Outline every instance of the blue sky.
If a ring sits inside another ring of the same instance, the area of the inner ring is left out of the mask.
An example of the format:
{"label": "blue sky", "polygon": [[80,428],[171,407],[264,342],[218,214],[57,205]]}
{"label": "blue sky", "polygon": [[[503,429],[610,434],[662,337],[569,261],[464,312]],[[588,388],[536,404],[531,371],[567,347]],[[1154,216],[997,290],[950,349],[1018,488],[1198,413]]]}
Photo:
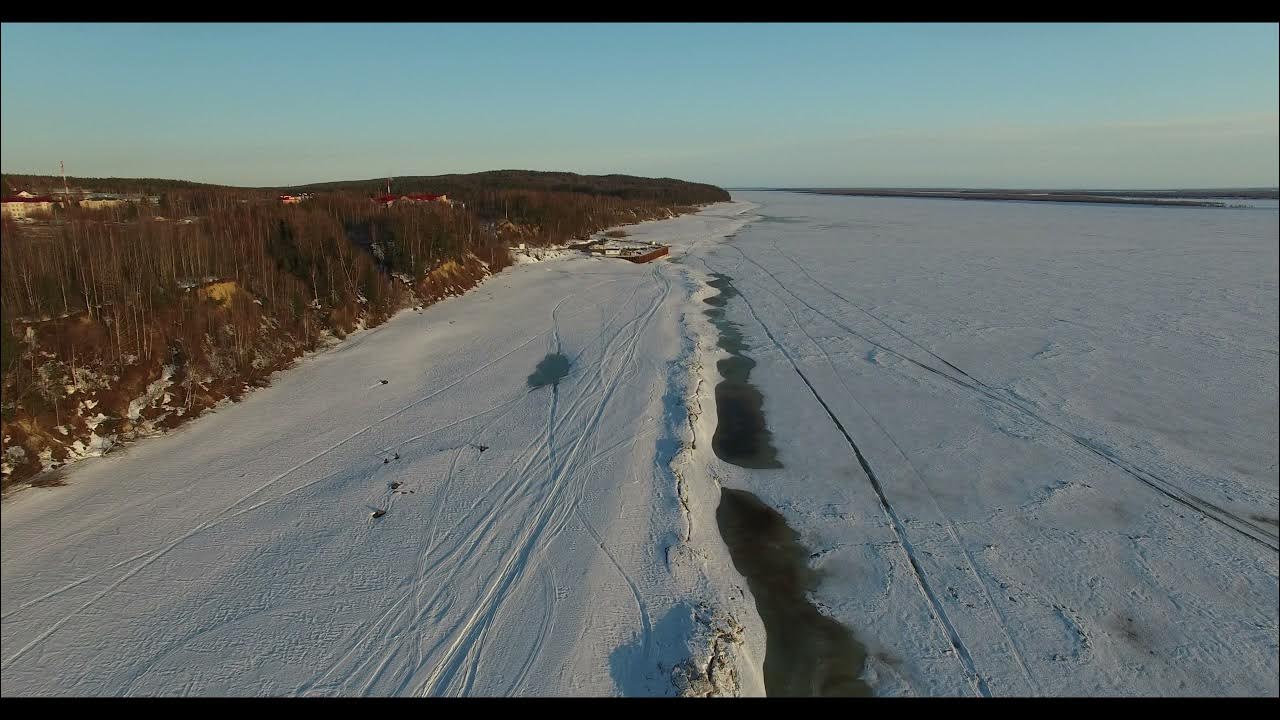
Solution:
{"label": "blue sky", "polygon": [[53,173],[64,159],[69,175],[167,177],[253,186],[513,168],[680,177],[726,186],[979,186],[1106,187],[1276,186],[1280,165],[1277,25],[657,24],[378,25],[374,24],[149,24],[41,25],[6,23],[0,30],[0,165],[5,172]]}

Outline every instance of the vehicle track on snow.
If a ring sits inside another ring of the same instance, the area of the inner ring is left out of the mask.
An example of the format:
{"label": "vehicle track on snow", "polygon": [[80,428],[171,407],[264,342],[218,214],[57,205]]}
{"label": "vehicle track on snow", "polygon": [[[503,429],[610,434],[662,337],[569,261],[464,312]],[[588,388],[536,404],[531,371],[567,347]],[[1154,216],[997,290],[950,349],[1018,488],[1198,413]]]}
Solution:
{"label": "vehicle track on snow", "polygon": [[[232,503],[223,513],[228,511],[284,478],[318,459],[331,453],[351,440],[421,404],[447,391],[484,371],[513,354],[535,340],[551,331],[550,330],[531,336],[505,353],[485,363],[466,375],[426,395],[415,400],[365,427],[299,464],[285,471],[263,485]],[[561,299],[560,304],[572,297],[604,284],[608,281],[603,281],[574,292]]]}
{"label": "vehicle track on snow", "polygon": [[[848,444],[877,496],[882,510],[890,522],[890,526],[912,569],[917,586],[932,608],[932,615],[941,626],[959,660],[967,678],[979,696],[990,697],[990,691],[984,678],[977,672],[970,654],[961,639],[917,559],[915,550],[907,536],[904,525],[888,500],[877,476],[854,440],[785,347],[775,336],[756,311],[745,293],[738,289],[738,297],[742,299],[752,316],[779,351],[788,361],[829,417]],[[700,258],[710,273],[718,272],[705,259]]]}
{"label": "vehicle track on snow", "polygon": [[[642,337],[670,290],[660,290],[649,307],[617,326],[615,321],[642,307],[629,302],[643,288],[659,285],[639,278],[626,286],[632,296],[619,305],[598,336],[605,339],[594,377],[582,378],[581,392],[562,398],[556,389],[556,407],[551,410],[551,438],[542,437],[512,463],[504,477],[523,465],[525,482],[515,483],[499,500],[504,512],[525,507],[524,498],[542,494],[545,498],[518,541],[506,550],[480,604],[490,611],[474,615],[459,635],[457,645],[468,652],[452,663],[465,673],[438,674],[435,680],[473,687],[490,628],[506,594],[533,576],[529,571],[544,566],[536,558],[575,515],[581,515],[577,502],[566,502],[575,485],[565,476],[624,445],[618,441],[599,451],[596,435],[590,431],[630,375],[617,371],[632,366]],[[418,636],[438,617],[462,601],[439,593],[449,582],[437,571],[402,582],[372,621],[362,622],[345,634],[337,654],[325,670],[298,688],[295,694],[362,688],[366,692],[383,683],[387,673],[410,674],[425,661]],[[480,374],[549,332],[558,350],[563,342],[557,322],[548,331],[533,335],[460,378],[409,403],[262,483],[173,540],[55,589],[5,613],[6,618],[90,582],[113,569],[127,568],[123,575],[4,661],[6,668],[82,612],[192,537],[336,476],[358,472],[357,466],[345,467],[276,495],[268,490],[356,438]],[[294,604],[278,604],[207,627],[166,646],[152,656],[153,662],[134,675],[130,688],[147,679],[166,660],[189,645],[189,641],[265,613],[277,612]],[[525,392],[489,408],[385,447],[397,448],[496,412],[473,436],[473,440],[508,415],[531,393]],[[638,602],[646,643],[650,632],[650,619],[633,581],[603,542],[594,527],[587,527],[608,560],[624,576]],[[587,431],[559,448],[555,425],[568,426],[587,416],[592,403],[597,403]],[[520,674],[527,675],[552,628],[554,603],[548,603],[544,624]],[[455,557],[468,549],[464,537],[447,553]],[[491,521],[482,533],[472,533],[470,539],[496,535]],[[449,476],[457,469],[462,449],[452,457]],[[448,576],[476,570],[463,563]],[[433,538],[431,550],[423,553],[424,559],[439,554]],[[573,295],[619,279],[613,276]],[[489,496],[504,488],[493,482]],[[417,661],[411,667],[404,662],[416,653]],[[575,363],[589,348],[584,348],[575,357]],[[587,478],[574,477],[578,486]],[[425,608],[420,601],[432,597]]]}
{"label": "vehicle track on snow", "polygon": [[[365,627],[349,650],[322,675],[304,686],[304,691],[321,683],[337,672],[348,660],[357,655],[353,649],[366,646],[376,637],[395,639],[418,629],[426,616],[436,609],[442,594],[438,592],[424,604],[427,582],[441,565],[456,557],[467,544],[466,540],[475,538],[477,532],[459,540],[450,552],[439,555],[437,539],[439,528],[433,523],[428,545],[418,549],[424,565],[403,595],[399,598],[376,620]],[[483,411],[389,446],[383,449],[400,448],[407,444],[502,408],[503,412],[491,419],[454,452],[444,485],[451,483],[458,459],[463,451],[490,427],[506,416],[534,391],[526,390],[516,396]],[[401,651],[398,647],[392,649],[363,684],[363,691],[368,691],[387,668],[392,658]],[[357,678],[375,657],[367,655],[359,665],[342,673],[349,678]],[[558,341],[558,326],[554,326],[493,361],[501,360],[538,337],[548,335]],[[605,284],[608,280],[598,282],[561,298],[555,309],[573,297]],[[491,366],[491,362],[431,395],[431,398]],[[423,652],[420,641],[411,645],[415,656],[414,666],[421,665]],[[498,516],[491,515],[486,529],[491,529]],[[434,554],[438,556],[435,563],[425,563]],[[538,440],[530,447],[536,455]],[[466,520],[465,515],[453,529]],[[446,496],[449,488],[441,487]],[[452,533],[451,529],[444,532],[446,536]],[[406,603],[410,598],[414,598],[414,603]],[[448,587],[446,582],[438,587]],[[437,494],[439,501],[445,498]],[[505,497],[514,495],[514,491]]]}
{"label": "vehicle track on snow", "polygon": [[849,399],[876,427],[895,449],[910,471],[921,494],[928,499],[955,549],[959,552],[968,568],[968,573],[986,601],[986,611],[997,620],[996,625],[1004,637],[1008,651],[1015,661],[1028,687],[1038,692],[1040,688],[1027,667],[1023,654],[1007,629],[1007,618],[992,597],[987,581],[977,569],[970,552],[959,536],[952,522],[938,504],[935,496],[914,464],[898,442],[888,430],[861,402],[845,381],[828,352],[809,332],[791,307],[778,295],[770,291],[787,309],[795,325],[823,356],[833,377],[838,381]]}
{"label": "vehicle track on snow", "polygon": [[1041,424],[1059,434],[1097,458],[1120,469],[1129,476],[1168,498],[1244,537],[1276,551],[1280,551],[1280,533],[1270,531],[1232,512],[1179,487],[1141,467],[1116,455],[1092,439],[1074,433],[1019,402],[1006,397],[997,390],[944,360],[939,359],[963,377],[957,377],[878,342],[824,312],[793,292],[770,271],[733,244],[725,243],[771,278],[799,302],[834,325],[869,344],[949,382],[979,394]]}
{"label": "vehicle track on snow", "polygon": [[[662,287],[647,311],[626,323],[623,327],[635,325],[635,331],[628,336],[628,341],[620,352],[609,352],[610,361],[597,363],[596,385],[580,393],[579,398],[588,398],[598,393],[606,365],[615,371],[611,373],[613,379],[603,398],[595,407],[594,415],[582,427],[595,428],[615,392],[622,384],[622,379],[628,376],[626,368],[634,364],[644,332],[669,295],[671,283],[654,267],[653,278],[661,281]],[[641,622],[641,638],[647,654],[651,648],[651,623],[647,607],[635,583],[606,545],[599,533],[580,511],[584,487],[580,483],[573,493],[572,512],[596,540],[598,545],[629,587]],[[567,456],[551,473],[557,477],[563,477],[571,465],[576,466],[577,457],[586,444],[590,444],[592,455],[586,461],[589,468],[596,460],[597,436],[593,433],[585,433],[576,440]],[[566,415],[566,419],[576,419],[587,403],[579,402]],[[620,354],[626,355],[619,362],[613,362],[612,358]],[[586,472],[580,471],[574,474],[585,480]],[[633,288],[631,299],[636,294]]]}
{"label": "vehicle track on snow", "polygon": [[[514,461],[519,462],[521,458],[526,458],[525,464],[517,475],[522,476],[528,476],[533,463],[538,461],[538,455],[548,447],[549,441],[545,439],[545,429],[544,434],[537,437],[528,447],[525,455],[521,456]],[[473,510],[483,505],[493,510],[499,507],[505,496],[501,499],[494,499],[491,495],[486,493],[477,497],[471,506]],[[610,356],[609,352],[628,327],[636,321],[632,319],[616,330],[610,338],[602,357],[602,361]],[[506,480],[514,466],[514,462],[504,473],[496,478],[490,485],[490,491],[500,487]],[[450,534],[467,520],[463,516],[445,534]],[[580,402],[571,403],[571,410],[580,406]],[[536,391],[530,390],[525,393],[524,398]],[[579,400],[590,396],[588,394],[579,395]],[[473,442],[479,435],[478,434],[472,438]],[[614,318],[618,317],[619,312],[614,314]],[[581,351],[576,357],[581,357]],[[467,540],[472,539],[468,535]],[[532,455],[527,453],[533,451]]]}
{"label": "vehicle track on snow", "polygon": [[[141,564],[127,572],[85,603],[55,623],[49,628],[0,663],[0,668],[7,667],[18,658],[44,642],[66,623],[178,546],[195,536],[279,498],[266,500],[237,512],[232,512],[236,507],[314,461],[331,453],[351,440],[362,435],[371,429],[448,390],[499,362],[546,333],[542,332],[530,337],[502,355],[486,363],[465,376],[427,395],[417,399],[392,413],[354,433],[301,463],[296,464],[232,503],[209,519],[190,529],[176,539],[159,548],[148,551],[117,566],[145,557]],[[292,490],[281,497],[331,477],[337,473],[333,473]]]}
{"label": "vehicle track on snow", "polygon": [[24,610],[75,588],[105,573],[122,567],[143,558],[155,550],[153,548],[142,552],[130,558],[90,574],[47,593],[27,601],[0,616],[0,619],[6,619]]}
{"label": "vehicle track on snow", "polygon": [[[455,559],[462,550],[487,535],[499,518],[497,512],[491,512],[471,533],[454,543],[451,550],[439,554],[438,540],[439,527],[433,523],[428,545],[418,550],[424,562],[413,585],[388,611],[366,629],[356,644],[363,645],[376,634],[385,636],[390,630],[379,626],[398,608],[400,613],[392,619],[391,626],[403,628],[394,632],[393,637],[398,637],[419,627],[424,617],[437,608],[437,602],[443,599],[439,591],[424,603],[428,579],[434,577],[441,566]],[[445,496],[437,495],[437,502],[446,499],[461,453],[490,427],[502,419],[532,393],[531,389],[484,411],[390,446],[384,449],[398,448],[446,428],[455,426],[505,406],[505,410],[471,435],[468,441],[455,450],[441,490]],[[573,297],[610,282],[605,279],[561,298],[553,310],[553,325],[549,330],[538,335],[548,335],[556,345],[560,343],[558,326],[554,321],[554,315],[564,303]],[[379,678],[393,656],[398,652],[394,649],[383,661],[364,685],[365,691]],[[534,461],[543,442],[540,435],[524,454],[534,453],[526,463],[525,469]],[[414,665],[422,665],[423,650],[420,642],[415,642],[413,648],[416,659]],[[329,669],[322,678],[332,675],[353,653],[349,652]],[[357,676],[372,659],[366,657],[364,663],[345,673],[349,676]],[[496,504],[503,504],[526,486],[520,484],[507,494]],[[463,517],[444,533],[447,537],[467,518]],[[495,488],[507,476],[505,472],[490,488]],[[415,598],[412,608],[403,602],[411,596]],[[408,618],[415,618],[408,627],[403,627]],[[435,554],[435,563],[427,562]],[[437,587],[447,587],[447,581]],[[472,508],[480,504],[480,499]],[[323,680],[315,680],[312,685]]]}
{"label": "vehicle track on snow", "polygon": [[[615,391],[622,385],[625,373],[613,372],[606,389],[601,393],[604,368],[618,368],[617,357],[624,353],[629,358],[633,358],[642,334],[665,297],[664,291],[657,296],[648,311],[627,322],[614,334],[587,384],[578,383],[579,390],[561,418],[558,413],[548,415],[548,429],[541,435],[550,438],[543,446],[549,451],[533,453],[519,475],[525,477],[546,476],[551,484],[537,513],[534,528],[523,537],[476,610],[464,624],[430,674],[414,694],[421,695],[437,695],[459,682],[466,686],[473,679],[483,653],[483,640],[502,606],[501,600],[522,581],[532,562],[529,557],[536,551],[541,551],[562,530],[576,504],[570,505],[560,501],[566,492],[576,492],[576,497],[581,497],[581,488],[566,488],[566,473],[593,434],[581,433],[571,443],[566,454],[555,446],[555,424],[567,424],[576,419],[590,400],[596,399],[594,416],[584,427],[591,428],[603,413]],[[490,504],[490,511],[467,539],[488,533],[487,528],[504,510],[513,494],[509,492],[496,502]],[[617,349],[623,330],[633,325],[637,328],[626,337],[625,348]],[[647,634],[648,617],[642,605],[642,624]],[[555,403],[558,410],[558,389],[553,388]],[[458,547],[474,545],[465,540]]]}

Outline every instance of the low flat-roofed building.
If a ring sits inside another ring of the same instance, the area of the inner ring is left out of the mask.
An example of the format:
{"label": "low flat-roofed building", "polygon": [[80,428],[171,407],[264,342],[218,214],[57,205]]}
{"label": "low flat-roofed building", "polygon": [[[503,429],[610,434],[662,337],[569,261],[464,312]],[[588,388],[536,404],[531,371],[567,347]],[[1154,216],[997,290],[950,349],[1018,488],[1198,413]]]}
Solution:
{"label": "low flat-roofed building", "polygon": [[15,218],[25,218],[33,211],[51,211],[55,201],[51,196],[37,196],[25,191],[14,195],[0,198],[0,215]]}
{"label": "low flat-roofed building", "polygon": [[94,193],[80,200],[78,204],[81,208],[88,209],[103,209],[117,207],[129,201],[127,199],[118,195],[105,193]]}

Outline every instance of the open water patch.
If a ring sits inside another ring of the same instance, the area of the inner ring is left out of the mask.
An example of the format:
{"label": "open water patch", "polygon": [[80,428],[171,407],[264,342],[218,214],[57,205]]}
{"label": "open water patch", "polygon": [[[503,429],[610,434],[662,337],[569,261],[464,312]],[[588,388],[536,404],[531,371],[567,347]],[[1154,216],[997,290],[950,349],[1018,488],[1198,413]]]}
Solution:
{"label": "open water patch", "polygon": [[807,600],[807,593],[816,587],[820,575],[808,565],[809,551],[799,543],[799,537],[779,513],[748,492],[723,487],[716,515],[718,526],[736,569],[745,578],[766,631],[766,651],[763,669],[767,696],[870,696],[872,688],[859,677],[865,664],[866,652],[846,627],[822,613]]}
{"label": "open water patch", "polygon": [[717,346],[730,354],[716,363],[722,380],[714,387],[718,423],[712,438],[712,451],[723,461],[745,468],[768,469],[781,468],[763,412],[763,395],[749,381],[750,372],[757,363],[744,353],[749,348],[736,324],[726,319],[725,310],[728,300],[738,294],[728,276],[714,272],[708,285],[720,291],[718,295],[705,298],[703,302],[713,307],[703,312],[719,332]]}
{"label": "open water patch", "polygon": [[[819,611],[807,598],[819,583],[819,573],[809,566],[810,552],[800,543],[798,534],[787,525],[783,516],[747,491],[723,488],[716,513],[717,525],[736,569],[746,580],[767,634],[764,676],[767,696],[871,696],[870,686],[860,678],[867,654],[847,628]],[[749,348],[737,325],[725,318],[728,301],[738,294],[729,276],[713,272],[709,285],[721,292],[703,300],[712,307],[704,312],[719,332],[718,346],[730,355],[716,364],[722,379],[715,388],[717,424],[712,440],[713,451],[721,460],[744,468],[782,468],[765,421],[762,393],[750,383],[749,376],[756,363],[745,354]]]}

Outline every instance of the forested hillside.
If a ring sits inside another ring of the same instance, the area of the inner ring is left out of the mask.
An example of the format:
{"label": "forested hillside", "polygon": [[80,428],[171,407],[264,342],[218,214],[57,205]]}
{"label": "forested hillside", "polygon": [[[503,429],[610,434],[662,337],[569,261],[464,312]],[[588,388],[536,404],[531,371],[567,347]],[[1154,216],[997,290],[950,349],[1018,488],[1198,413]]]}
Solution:
{"label": "forested hillside", "polygon": [[[7,487],[79,457],[101,454],[120,442],[181,423],[225,399],[234,399],[301,355],[359,328],[379,325],[398,309],[464,291],[510,263],[509,243],[556,244],[615,225],[671,215],[729,197],[722,189],[670,180],[503,171],[476,175],[395,179],[393,193],[444,192],[462,204],[398,203],[386,208],[369,197],[385,191],[385,180],[326,184],[304,188],[315,196],[299,205],[283,205],[276,199],[281,188],[233,188],[163,180],[67,178],[68,185],[102,191],[153,194],[159,199],[93,211],[68,205],[24,221],[4,220],[0,262],[4,276],[0,327],[3,373],[2,423],[4,483]],[[5,175],[5,195],[24,189],[39,193],[62,189],[62,178]]]}

